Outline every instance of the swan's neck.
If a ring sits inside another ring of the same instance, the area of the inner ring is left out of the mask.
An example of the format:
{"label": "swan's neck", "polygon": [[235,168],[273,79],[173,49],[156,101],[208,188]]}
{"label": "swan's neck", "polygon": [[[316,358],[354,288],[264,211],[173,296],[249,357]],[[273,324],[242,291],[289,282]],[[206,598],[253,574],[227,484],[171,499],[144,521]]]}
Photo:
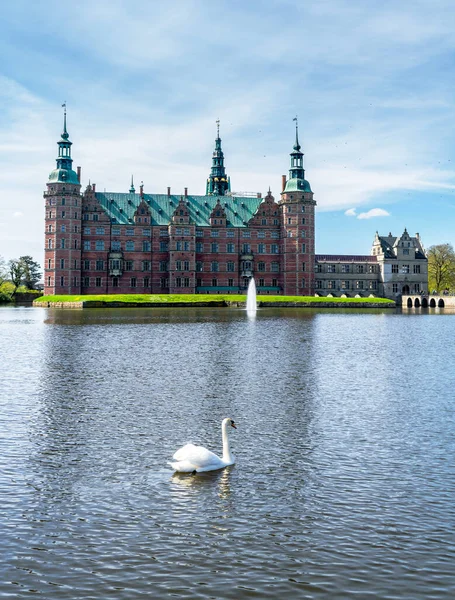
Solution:
{"label": "swan's neck", "polygon": [[223,423],[222,428],[222,435],[223,449],[223,453],[222,460],[225,462],[229,463],[233,462],[233,457],[230,451],[229,442],[228,432],[227,429],[228,425]]}

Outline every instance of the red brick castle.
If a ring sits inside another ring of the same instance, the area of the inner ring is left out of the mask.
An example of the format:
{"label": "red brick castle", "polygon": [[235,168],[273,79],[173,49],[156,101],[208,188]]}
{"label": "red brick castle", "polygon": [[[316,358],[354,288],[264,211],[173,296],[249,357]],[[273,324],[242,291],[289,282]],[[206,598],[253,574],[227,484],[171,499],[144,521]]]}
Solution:
{"label": "red brick castle", "polygon": [[132,180],[129,192],[98,192],[94,183],[81,192],[81,169],[72,170],[71,143],[67,130],[65,109],[63,132],[59,141],[56,168],[50,174],[45,194],[45,256],[44,291],[45,295],[66,294],[157,293],[244,293],[251,277],[255,278],[259,294],[309,295],[314,293],[315,205],[310,185],[306,179],[297,125],[288,179],[283,175],[282,191],[278,203],[269,191],[263,199],[261,194],[240,196],[230,192],[230,179],[226,175],[218,125],[210,175],[206,181],[206,195],[189,195],[186,187],[182,195],[172,195],[170,187],[165,194],[146,194],[142,184],[137,194]]}

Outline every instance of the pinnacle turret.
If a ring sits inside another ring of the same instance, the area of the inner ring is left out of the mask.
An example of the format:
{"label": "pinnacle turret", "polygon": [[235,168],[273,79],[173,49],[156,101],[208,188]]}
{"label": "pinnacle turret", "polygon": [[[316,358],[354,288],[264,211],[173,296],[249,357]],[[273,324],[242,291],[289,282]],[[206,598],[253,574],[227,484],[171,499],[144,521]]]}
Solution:
{"label": "pinnacle turret", "polygon": [[216,120],[217,128],[217,136],[215,142],[215,148],[212,157],[212,165],[211,172],[207,180],[206,191],[206,195],[225,195],[230,189],[230,183],[229,179],[226,175],[224,164],[224,154],[221,147],[221,139],[219,135],[219,129],[220,121]]}

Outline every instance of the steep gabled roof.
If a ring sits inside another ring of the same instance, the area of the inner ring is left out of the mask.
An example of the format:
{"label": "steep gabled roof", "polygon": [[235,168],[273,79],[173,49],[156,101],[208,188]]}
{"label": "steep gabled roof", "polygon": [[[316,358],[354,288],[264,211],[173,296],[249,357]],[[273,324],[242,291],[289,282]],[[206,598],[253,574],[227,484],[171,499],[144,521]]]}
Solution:
{"label": "steep gabled roof", "polygon": [[[190,213],[190,221],[198,226],[210,226],[210,215],[218,201],[225,210],[228,226],[237,227],[246,227],[248,222],[258,209],[263,200],[262,198],[250,197],[216,196],[188,196],[184,198]],[[96,192],[95,197],[111,219],[120,224],[133,223],[133,216],[141,200],[140,194],[130,193]],[[174,212],[180,201],[181,196],[162,194],[143,194],[144,199],[148,206],[151,214],[151,225],[168,225]]]}

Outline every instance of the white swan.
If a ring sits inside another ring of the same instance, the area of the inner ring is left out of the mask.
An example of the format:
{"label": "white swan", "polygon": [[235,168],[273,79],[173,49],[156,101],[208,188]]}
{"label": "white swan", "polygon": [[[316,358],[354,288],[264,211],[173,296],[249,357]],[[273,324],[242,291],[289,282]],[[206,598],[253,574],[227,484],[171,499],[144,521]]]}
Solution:
{"label": "white swan", "polygon": [[222,430],[223,452],[222,458],[205,448],[201,446],[197,446],[193,444],[188,444],[179,449],[173,456],[174,462],[168,463],[178,472],[203,472],[221,469],[235,463],[235,457],[230,453],[228,434],[228,427],[237,428],[233,420],[229,418],[225,418],[222,422]]}

